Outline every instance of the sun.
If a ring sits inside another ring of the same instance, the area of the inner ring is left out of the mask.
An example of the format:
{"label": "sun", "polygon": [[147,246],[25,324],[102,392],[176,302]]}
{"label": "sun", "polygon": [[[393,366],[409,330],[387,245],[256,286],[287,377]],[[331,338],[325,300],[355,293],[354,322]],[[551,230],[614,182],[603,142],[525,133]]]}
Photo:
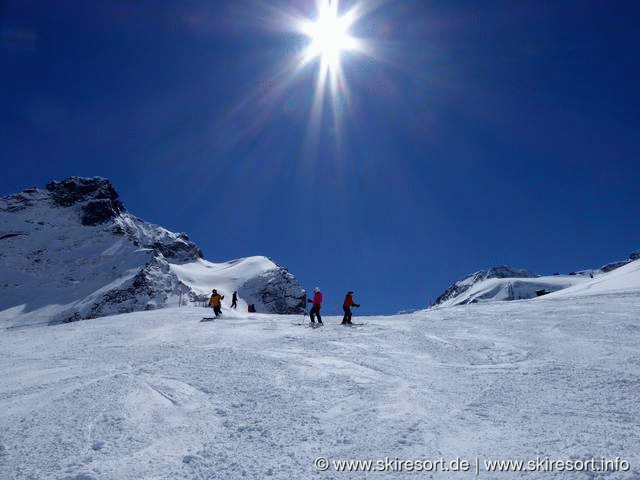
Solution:
{"label": "sun", "polygon": [[315,18],[296,18],[293,24],[294,30],[306,37],[310,42],[300,53],[297,68],[298,72],[313,62],[318,61],[315,91],[311,113],[311,123],[316,126],[321,122],[323,106],[327,92],[332,104],[334,121],[337,130],[341,114],[340,109],[349,102],[350,95],[342,63],[344,59],[343,54],[347,52],[367,55],[371,55],[370,48],[365,40],[357,38],[351,34],[350,30],[355,24],[366,13],[361,2],[357,3],[344,13],[340,11],[339,0],[316,0],[316,11]]}
{"label": "sun", "polygon": [[[238,105],[229,112],[229,119],[248,108],[257,113],[258,120],[251,124],[251,132],[259,128],[280,106],[280,102],[286,97],[299,105],[306,105],[308,86],[312,83],[313,87],[305,147],[316,144],[320,132],[325,131],[334,136],[336,143],[340,143],[342,122],[350,114],[353,99],[347,80],[350,76],[349,65],[367,58],[379,61],[384,58],[379,50],[386,45],[384,41],[358,37],[356,32],[364,30],[357,26],[388,0],[342,0],[349,3],[346,9],[339,0],[314,0],[315,8],[313,12],[302,12],[294,8],[281,8],[270,3],[271,0],[257,0],[259,7],[256,20],[262,28],[282,34],[293,34],[296,38],[290,43],[297,47],[273,66],[269,75]],[[326,108],[331,109],[334,124],[330,126],[324,121]],[[291,1],[278,0],[285,3],[298,3]]]}
{"label": "sun", "polygon": [[340,16],[338,12],[338,0],[323,0],[318,5],[317,18],[313,21],[307,21],[303,22],[301,30],[310,39],[310,43],[305,52],[305,58],[307,62],[315,58],[319,58],[322,65],[330,71],[336,71],[340,69],[340,56],[343,51],[357,50],[359,46],[359,41],[350,35],[349,31],[355,19],[352,14]]}

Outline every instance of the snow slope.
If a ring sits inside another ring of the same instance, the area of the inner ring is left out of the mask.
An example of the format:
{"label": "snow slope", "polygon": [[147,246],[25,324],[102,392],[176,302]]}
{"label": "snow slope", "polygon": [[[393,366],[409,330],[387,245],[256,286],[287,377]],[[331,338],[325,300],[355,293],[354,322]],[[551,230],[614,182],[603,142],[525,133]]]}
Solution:
{"label": "snow slope", "polygon": [[[352,328],[339,326],[337,317],[326,317],[326,326],[314,330],[304,326],[303,317],[227,312],[223,319],[200,323],[204,310],[195,306],[133,313],[48,327],[14,328],[0,330],[0,353],[3,373],[0,380],[0,478],[17,480],[262,479],[411,478],[412,472],[389,471],[395,461],[469,461],[468,472],[413,472],[420,478],[443,478],[615,480],[640,478],[640,317],[640,269],[636,262],[598,284],[573,287],[580,295],[568,296],[569,289],[533,300],[465,305],[387,317],[356,318],[366,325]],[[579,461],[600,468],[603,457],[627,471],[540,471],[547,461]],[[332,462],[340,460],[370,460],[388,468],[386,473],[338,472]],[[488,472],[485,462],[492,460],[521,460],[539,467],[536,472]],[[329,459],[329,471],[319,472],[313,465],[319,456]]]}
{"label": "snow slope", "polygon": [[226,296],[231,297],[232,293],[240,287],[248,278],[277,267],[277,265],[265,257],[256,256],[220,263],[215,263],[202,260],[193,263],[182,265],[171,265],[171,269],[182,282],[190,286],[196,295],[208,298],[213,287]]}
{"label": "snow slope", "polygon": [[613,294],[620,295],[626,294],[635,295],[640,289],[640,260],[635,260],[605,274],[595,277],[589,281],[578,284],[561,292],[554,294],[557,297],[565,297],[588,296]]}
{"label": "snow slope", "polygon": [[238,310],[245,312],[248,304],[254,304],[258,312],[302,312],[305,308],[306,293],[296,281],[295,277],[266,257],[260,256],[253,256],[222,263],[213,263],[202,259],[186,264],[170,264],[171,271],[180,279],[181,283],[188,286],[193,301],[208,300],[212,287],[225,296],[224,304],[230,303],[234,290],[239,293]]}

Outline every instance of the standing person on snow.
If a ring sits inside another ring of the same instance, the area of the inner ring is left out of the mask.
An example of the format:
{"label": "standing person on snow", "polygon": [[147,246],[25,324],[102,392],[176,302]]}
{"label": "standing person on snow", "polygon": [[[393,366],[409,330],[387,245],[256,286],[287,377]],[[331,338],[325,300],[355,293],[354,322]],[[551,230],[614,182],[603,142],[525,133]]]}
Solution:
{"label": "standing person on snow", "polygon": [[230,308],[232,308],[236,309],[237,307],[237,291],[234,291],[232,295],[232,302]]}
{"label": "standing person on snow", "polygon": [[361,306],[354,302],[352,296],[354,291],[348,291],[345,297],[343,304],[344,316],[341,324],[346,325],[352,325],[351,319],[352,317],[351,306],[357,307]]}
{"label": "standing person on snow", "polygon": [[209,301],[209,307],[210,305],[213,309],[216,317],[220,315],[221,313],[221,302],[224,297],[224,296],[219,294],[216,289],[212,289],[212,294]]}
{"label": "standing person on snow", "polygon": [[320,310],[323,297],[321,292],[319,288],[315,286],[314,291],[314,295],[313,300],[309,299],[306,301],[313,304],[311,309],[309,313],[311,321],[311,323],[315,323],[315,316],[317,316],[319,324],[323,324],[320,314]]}

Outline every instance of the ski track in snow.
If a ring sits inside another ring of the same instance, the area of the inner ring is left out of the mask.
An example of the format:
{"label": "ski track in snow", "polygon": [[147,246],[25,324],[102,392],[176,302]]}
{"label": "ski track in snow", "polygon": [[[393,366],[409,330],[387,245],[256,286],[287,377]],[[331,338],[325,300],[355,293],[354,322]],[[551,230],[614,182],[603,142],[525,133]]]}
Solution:
{"label": "ski track in snow", "polygon": [[70,480],[134,479],[395,478],[473,478],[475,472],[316,472],[314,458],[366,460],[402,459],[407,460],[467,459],[528,460],[538,457],[560,460],[621,457],[632,465],[628,472],[605,473],[579,472],[495,473],[480,471],[478,478],[589,479],[636,479],[640,477],[640,295],[625,294],[569,299],[565,298],[454,307],[388,317],[368,317],[364,328],[343,328],[338,317],[326,317],[324,328],[304,328],[302,316],[243,315],[232,312],[211,322],[200,323],[204,309],[195,307],[135,313],[50,327],[3,330],[0,334],[0,357],[3,367],[0,388],[0,478]]}

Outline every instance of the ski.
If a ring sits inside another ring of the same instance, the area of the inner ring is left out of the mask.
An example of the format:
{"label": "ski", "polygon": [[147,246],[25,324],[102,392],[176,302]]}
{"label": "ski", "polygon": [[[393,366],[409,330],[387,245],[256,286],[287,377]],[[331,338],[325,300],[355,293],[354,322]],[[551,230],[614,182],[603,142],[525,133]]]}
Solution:
{"label": "ski", "polygon": [[324,326],[324,323],[319,323],[313,322],[315,323],[307,322],[292,322],[292,325],[297,326],[303,326],[311,328],[316,328]]}
{"label": "ski", "polygon": [[216,319],[216,317],[205,317],[199,322],[205,322],[212,321]]}

